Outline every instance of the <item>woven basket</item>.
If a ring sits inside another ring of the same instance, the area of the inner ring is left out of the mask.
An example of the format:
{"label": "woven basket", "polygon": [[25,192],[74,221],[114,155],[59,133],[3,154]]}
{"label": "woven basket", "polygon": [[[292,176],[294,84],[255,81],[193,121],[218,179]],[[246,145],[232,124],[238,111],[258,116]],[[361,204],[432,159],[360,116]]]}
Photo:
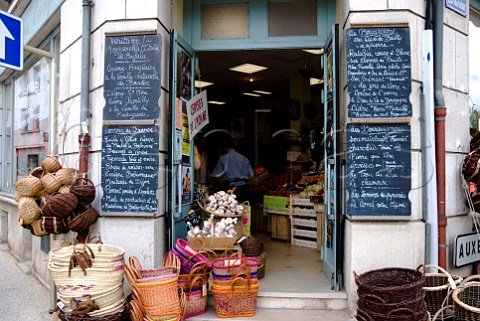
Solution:
{"label": "woven basket", "polygon": [[170,278],[170,279],[153,282],[137,282],[137,287],[139,291],[140,299],[146,312],[154,316],[165,316],[180,315],[181,312],[180,307],[180,302],[178,292],[178,277]]}
{"label": "woven basket", "polygon": [[473,275],[464,279],[460,284],[454,291],[452,296],[454,305],[454,309],[455,321],[476,321],[480,320],[480,282],[477,281],[480,280],[480,275]]}
{"label": "woven basket", "polygon": [[248,257],[254,257],[259,256],[263,253],[264,249],[264,246],[262,242],[252,236],[248,236],[243,239],[241,239],[236,242],[241,246],[243,254]]}
{"label": "woven basket", "polygon": [[463,278],[458,275],[452,275],[442,268],[436,265],[425,265],[424,268],[435,268],[439,270],[439,273],[426,273],[426,283],[424,288],[426,295],[425,300],[427,304],[427,308],[431,316],[435,315],[443,306],[449,305],[453,305],[452,296],[453,290],[462,282]]}
{"label": "woven basket", "polygon": [[372,294],[376,295],[382,299],[387,303],[393,303],[405,301],[409,301],[424,295],[423,287],[425,286],[425,274],[416,269],[417,270],[403,268],[392,267],[386,268],[368,271],[358,276],[355,271],[353,272],[358,289],[359,296],[366,294]]}
{"label": "woven basket", "polygon": [[69,229],[64,219],[58,217],[44,216],[42,218],[41,216],[41,221],[42,229],[47,232],[53,234],[65,234],[69,232]]}
{"label": "woven basket", "polygon": [[61,182],[60,182],[54,174],[50,173],[47,173],[42,176],[41,180],[44,190],[49,193],[53,193],[58,191],[62,186]]}
{"label": "woven basket", "polygon": [[95,198],[96,193],[95,191],[95,187],[92,181],[86,178],[77,178],[74,183],[74,184],[71,188],[71,193],[78,197],[78,201],[80,204],[87,205],[91,203]]}
{"label": "woven basket", "polygon": [[188,274],[196,263],[201,262],[206,263],[209,267],[210,263],[208,258],[199,251],[187,241],[183,239],[179,238],[176,242],[174,248],[173,246],[172,252],[180,259],[181,265],[180,274]]}
{"label": "woven basket", "polygon": [[15,189],[18,194],[22,196],[27,196],[32,197],[34,196],[42,190],[42,184],[41,180],[33,176],[29,175],[21,179],[15,183]]}
{"label": "woven basket", "polygon": [[235,275],[243,274],[247,273],[249,275],[258,275],[258,270],[259,262],[256,258],[246,257],[240,258],[219,258],[212,262],[212,272],[214,276],[225,277],[231,277]]}
{"label": "woven basket", "polygon": [[476,149],[468,153],[463,162],[462,169],[462,174],[466,181],[473,182],[477,182],[480,176],[480,149]]}
{"label": "woven basket", "polygon": [[[244,317],[250,317],[256,314],[257,295],[259,289],[258,282],[249,282],[245,285],[244,283],[245,279],[241,278],[235,278],[230,281],[230,286],[216,286],[215,281],[212,285],[212,290],[214,301],[214,305],[216,316],[219,318]],[[242,285],[235,284],[240,280]]]}
{"label": "woven basket", "polygon": [[48,198],[51,194],[47,192],[46,192],[43,188],[40,192],[35,195],[35,199],[41,201],[44,199]]}
{"label": "woven basket", "polygon": [[31,230],[32,234],[39,237],[44,236],[49,234],[48,232],[43,229],[42,222],[41,220],[35,220],[31,225]]}
{"label": "woven basket", "polygon": [[429,315],[426,309],[421,311],[414,311],[413,309],[405,308],[398,308],[394,309],[387,313],[378,313],[366,311],[361,308],[357,308],[357,312],[363,317],[357,320],[389,321],[429,321],[430,319]]}
{"label": "woven basket", "polygon": [[70,187],[68,186],[63,186],[57,191],[61,194],[71,194],[70,191]]}
{"label": "woven basket", "polygon": [[26,224],[31,224],[40,218],[40,210],[34,198],[29,197],[24,197],[19,201],[18,206],[18,214],[20,219],[20,223],[21,225]]}
{"label": "woven basket", "polygon": [[42,205],[42,211],[43,215],[48,216],[54,216],[62,218],[67,218],[76,208],[78,204],[78,201],[75,195],[71,194],[54,193],[51,196],[44,200],[44,202]]}
{"label": "woven basket", "polygon": [[185,296],[185,302],[184,319],[187,319],[191,317],[200,315],[206,312],[207,304],[207,284],[208,286],[207,279],[202,275],[197,275],[190,281],[190,285],[188,289],[183,289]]}
{"label": "woven basket", "polygon": [[42,168],[43,167],[37,167],[33,169],[30,173],[30,175],[35,177],[39,179],[43,176],[44,172]]}
{"label": "woven basket", "polygon": [[[416,312],[421,312],[422,316],[426,311],[425,296],[420,296],[411,300],[407,301],[398,302],[392,303],[387,303],[381,298],[375,295],[371,294],[366,294],[361,296],[360,295],[357,305],[359,307],[368,314],[373,317],[375,313],[376,314],[388,315],[390,312],[400,308],[405,308],[410,309]],[[407,311],[403,311],[403,314],[409,316],[411,312]]]}
{"label": "woven basket", "polygon": [[60,168],[59,170],[55,172],[55,174],[56,178],[60,181],[62,185],[67,186],[72,184],[73,182],[74,177],[76,174],[77,170],[74,168]]}
{"label": "woven basket", "polygon": [[44,172],[47,173],[53,173],[60,169],[62,166],[57,156],[51,155],[47,155],[42,162],[41,166]]}
{"label": "woven basket", "polygon": [[90,208],[88,209],[82,213],[76,216],[68,222],[68,227],[73,231],[78,232],[86,229],[96,221],[98,217],[98,213],[94,208]]}

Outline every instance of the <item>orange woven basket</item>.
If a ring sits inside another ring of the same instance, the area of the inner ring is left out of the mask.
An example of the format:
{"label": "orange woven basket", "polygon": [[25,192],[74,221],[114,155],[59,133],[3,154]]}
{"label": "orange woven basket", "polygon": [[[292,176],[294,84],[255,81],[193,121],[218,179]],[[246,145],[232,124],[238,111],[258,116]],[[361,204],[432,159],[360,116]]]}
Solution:
{"label": "orange woven basket", "polygon": [[236,285],[237,280],[246,281],[242,278],[238,277],[233,279],[230,287],[218,287],[213,282],[212,290],[214,301],[214,305],[216,316],[219,318],[246,317],[256,316],[257,293],[259,289],[258,282],[252,282],[246,285]]}
{"label": "orange woven basket", "polygon": [[181,311],[180,306],[180,300],[178,292],[178,278],[177,277],[162,281],[154,282],[136,283],[139,293],[140,299],[146,312],[151,315],[156,316],[167,316],[180,315]]}

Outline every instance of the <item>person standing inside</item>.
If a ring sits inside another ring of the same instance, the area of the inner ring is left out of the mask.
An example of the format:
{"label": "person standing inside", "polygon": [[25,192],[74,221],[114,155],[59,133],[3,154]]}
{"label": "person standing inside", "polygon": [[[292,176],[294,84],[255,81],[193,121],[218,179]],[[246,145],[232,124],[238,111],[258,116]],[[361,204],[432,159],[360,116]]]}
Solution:
{"label": "person standing inside", "polygon": [[208,160],[206,151],[207,145],[206,139],[204,137],[200,137],[196,139],[194,147],[194,155],[195,183],[200,187],[204,187],[207,185],[208,177]]}
{"label": "person standing inside", "polygon": [[211,175],[211,177],[222,179],[224,188],[229,189],[235,188],[235,193],[240,203],[246,200],[246,194],[247,184],[254,174],[252,168],[248,159],[235,150],[233,141],[230,137],[221,142],[220,150],[221,154],[217,163]]}

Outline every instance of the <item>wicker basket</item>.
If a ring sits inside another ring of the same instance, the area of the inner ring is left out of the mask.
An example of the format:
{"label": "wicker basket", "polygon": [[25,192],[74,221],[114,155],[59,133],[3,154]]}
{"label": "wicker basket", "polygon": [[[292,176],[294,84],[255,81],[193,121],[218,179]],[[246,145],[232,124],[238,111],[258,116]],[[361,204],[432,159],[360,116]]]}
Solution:
{"label": "wicker basket", "polygon": [[378,296],[387,303],[393,303],[412,300],[419,297],[423,297],[424,293],[423,287],[425,286],[425,274],[418,269],[415,270],[403,268],[392,267],[388,268],[373,270],[357,275],[355,271],[353,272],[358,289],[359,298],[366,294],[373,294]]}
{"label": "wicker basket", "polygon": [[35,195],[35,199],[41,201],[44,199],[48,198],[51,194],[47,192],[46,192],[43,188],[40,192]]}
{"label": "wicker basket", "polygon": [[34,198],[28,197],[23,197],[18,203],[18,212],[20,220],[20,224],[22,225],[27,224],[27,225],[31,224],[40,218],[40,209],[36,202]]}
{"label": "wicker basket", "polygon": [[248,257],[253,257],[260,256],[264,251],[264,246],[262,242],[252,236],[247,236],[247,237],[239,239],[237,242],[241,247],[244,255]]}
{"label": "wicker basket", "polygon": [[82,213],[76,216],[68,222],[68,227],[73,231],[77,232],[82,231],[86,229],[96,221],[98,217],[98,213],[94,208],[90,208],[88,209]]}
{"label": "wicker basket", "polygon": [[426,283],[424,289],[426,293],[425,300],[427,304],[427,308],[431,316],[435,315],[442,307],[442,306],[451,305],[453,304],[452,297],[451,295],[454,289],[462,282],[463,278],[458,275],[452,275],[450,274],[442,268],[436,265],[425,265],[424,268],[435,268],[439,270],[439,273],[426,273]]}
{"label": "wicker basket", "polygon": [[48,216],[54,216],[62,218],[68,217],[76,208],[78,204],[78,201],[75,195],[71,194],[54,193],[51,196],[44,200],[42,206],[41,205],[43,215]]}
{"label": "wicker basket", "polygon": [[477,280],[480,280],[480,275],[473,275],[464,279],[460,284],[454,291],[452,296],[454,305],[454,309],[455,321],[476,321],[480,320],[480,282]]}
{"label": "wicker basket", "polygon": [[41,219],[42,229],[47,232],[53,234],[65,234],[69,232],[69,229],[64,219],[57,217],[42,216]]}
{"label": "wicker basket", "polygon": [[29,175],[21,179],[15,183],[15,189],[18,194],[22,196],[27,196],[32,197],[34,196],[42,190],[42,184],[41,180],[33,176]]}
{"label": "wicker basket", "polygon": [[480,149],[476,149],[468,153],[463,162],[462,169],[462,174],[466,181],[473,182],[477,182],[480,176]]}
{"label": "wicker basket", "polygon": [[47,155],[42,162],[41,166],[44,172],[47,173],[53,173],[60,169],[62,166],[57,156],[51,155]]}
{"label": "wicker basket", "polygon": [[44,190],[49,193],[53,193],[58,191],[62,186],[61,182],[57,179],[55,175],[51,173],[47,173],[42,176],[41,180]]}
{"label": "wicker basket", "polygon": [[30,173],[30,175],[35,177],[39,179],[43,176],[44,172],[42,168],[43,167],[37,167],[33,169]]}
{"label": "wicker basket", "polygon": [[214,301],[214,307],[217,318],[248,317],[255,316],[256,312],[257,296],[259,288],[257,281],[248,279],[246,283],[244,278],[239,277],[231,280],[230,282],[230,286],[217,286],[214,281],[212,285],[212,290]]}
{"label": "wicker basket", "polygon": [[62,168],[55,172],[55,174],[56,178],[60,181],[62,185],[67,186],[72,184],[77,171],[75,168]]}
{"label": "wicker basket", "polygon": [[32,234],[39,237],[44,236],[49,234],[48,232],[43,229],[42,222],[41,220],[35,220],[31,225],[31,230]]}
{"label": "wicker basket", "polygon": [[80,204],[87,205],[91,203],[95,198],[96,193],[95,188],[95,187],[92,181],[86,178],[77,178],[74,183],[74,184],[71,188],[71,193],[78,197],[78,201]]}

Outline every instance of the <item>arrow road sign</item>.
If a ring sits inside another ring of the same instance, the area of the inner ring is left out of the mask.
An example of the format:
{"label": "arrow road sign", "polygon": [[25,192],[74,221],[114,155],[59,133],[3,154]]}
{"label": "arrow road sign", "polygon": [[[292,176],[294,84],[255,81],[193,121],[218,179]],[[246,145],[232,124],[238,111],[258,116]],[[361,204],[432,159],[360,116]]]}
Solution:
{"label": "arrow road sign", "polygon": [[23,70],[23,23],[21,19],[0,10],[0,66],[18,70]]}

